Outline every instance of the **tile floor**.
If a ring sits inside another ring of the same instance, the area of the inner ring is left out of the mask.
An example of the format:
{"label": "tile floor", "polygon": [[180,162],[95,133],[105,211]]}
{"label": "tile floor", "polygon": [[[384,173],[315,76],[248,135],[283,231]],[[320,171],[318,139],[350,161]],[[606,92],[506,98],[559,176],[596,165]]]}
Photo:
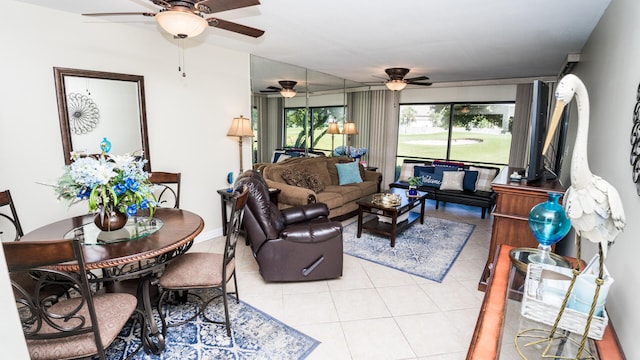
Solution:
{"label": "tile floor", "polygon": [[[321,342],[307,359],[350,359],[354,360],[395,359],[451,360],[465,358],[484,293],[476,289],[487,258],[491,234],[492,216],[481,220],[479,208],[450,204],[442,205],[436,210],[433,202],[427,202],[427,215],[475,224],[475,229],[468,242],[442,283],[438,283],[350,256],[345,254],[343,275],[340,279],[302,283],[265,283],[259,274],[257,265],[248,247],[239,243],[237,273],[241,300],[263,311]],[[191,251],[223,251],[224,237],[196,243]],[[343,222],[347,224],[353,222],[355,218]]]}

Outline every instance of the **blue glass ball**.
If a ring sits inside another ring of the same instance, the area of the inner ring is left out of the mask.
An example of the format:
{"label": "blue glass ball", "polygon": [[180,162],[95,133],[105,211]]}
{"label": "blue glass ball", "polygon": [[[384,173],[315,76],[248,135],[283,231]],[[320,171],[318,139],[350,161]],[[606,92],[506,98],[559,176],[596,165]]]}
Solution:
{"label": "blue glass ball", "polygon": [[105,153],[107,153],[110,151],[111,147],[111,143],[106,137],[101,141],[100,146],[101,150]]}
{"label": "blue glass ball", "polygon": [[529,226],[537,241],[544,246],[549,246],[558,242],[567,234],[571,227],[571,223],[559,201],[561,194],[557,193],[549,193],[547,201],[536,205],[531,210],[528,219]]}

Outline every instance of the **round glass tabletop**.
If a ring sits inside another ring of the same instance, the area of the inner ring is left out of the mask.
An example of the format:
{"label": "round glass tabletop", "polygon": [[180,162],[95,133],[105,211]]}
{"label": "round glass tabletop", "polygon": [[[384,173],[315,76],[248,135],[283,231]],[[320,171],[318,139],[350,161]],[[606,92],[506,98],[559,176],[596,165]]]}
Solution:
{"label": "round glass tabletop", "polygon": [[126,225],[122,229],[111,231],[102,231],[91,221],[68,231],[64,236],[65,240],[75,238],[81,240],[84,245],[101,245],[113,243],[129,241],[141,238],[152,234],[161,229],[164,224],[162,220],[155,218],[133,216],[129,218]]}
{"label": "round glass tabletop", "polygon": [[[535,248],[514,248],[509,253],[511,261],[517,269],[519,271],[525,274],[527,273],[527,266],[531,261],[529,256],[537,253],[541,251]],[[554,265],[559,267],[570,268],[572,267],[568,260],[561,256],[557,254],[550,252],[549,255],[553,261],[555,261]]]}

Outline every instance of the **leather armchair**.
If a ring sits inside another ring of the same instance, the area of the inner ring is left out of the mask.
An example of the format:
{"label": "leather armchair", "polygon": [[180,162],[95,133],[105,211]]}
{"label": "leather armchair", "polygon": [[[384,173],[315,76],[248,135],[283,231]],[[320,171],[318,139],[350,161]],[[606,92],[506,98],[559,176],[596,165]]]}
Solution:
{"label": "leather armchair", "polygon": [[342,276],[343,260],[343,249],[342,226],[340,222],[328,220],[329,210],[326,204],[320,203],[294,207],[280,210],[270,201],[267,185],[259,172],[252,170],[248,170],[236,180],[236,187],[246,186],[250,191],[245,210],[243,224],[254,256],[257,260],[262,277],[267,281],[305,281],[335,278]]}

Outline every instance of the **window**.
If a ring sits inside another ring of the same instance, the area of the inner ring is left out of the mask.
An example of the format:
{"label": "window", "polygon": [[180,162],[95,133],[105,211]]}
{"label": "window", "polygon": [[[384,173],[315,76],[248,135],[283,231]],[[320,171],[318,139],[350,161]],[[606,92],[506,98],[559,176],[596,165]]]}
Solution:
{"label": "window", "polygon": [[514,103],[449,103],[445,104],[400,104],[397,159],[400,165],[404,158],[414,158],[430,160],[437,159],[466,162],[504,165],[508,164],[511,142],[511,129],[515,105]]}
{"label": "window", "polygon": [[[307,119],[307,108],[285,108],[284,147],[307,148],[311,150],[331,151],[331,136],[326,133],[329,122],[337,122],[342,123],[344,120],[344,106],[331,106],[329,107],[313,107],[309,108],[310,117]],[[307,144],[308,137],[310,138]]]}

